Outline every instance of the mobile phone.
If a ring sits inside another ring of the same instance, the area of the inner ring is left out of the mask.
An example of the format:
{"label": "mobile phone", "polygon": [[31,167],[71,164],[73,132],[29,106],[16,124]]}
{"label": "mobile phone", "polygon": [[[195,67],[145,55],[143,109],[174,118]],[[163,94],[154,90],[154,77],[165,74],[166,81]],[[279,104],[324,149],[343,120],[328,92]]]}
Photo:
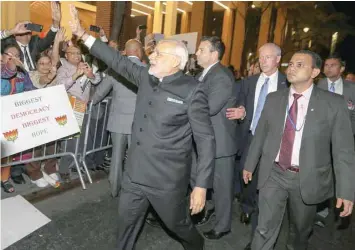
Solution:
{"label": "mobile phone", "polygon": [[100,31],[100,27],[94,25],[90,25],[90,31],[92,31],[96,33],[99,33]]}
{"label": "mobile phone", "polygon": [[137,27],[141,30],[143,30],[147,29],[147,26],[146,25],[140,25]]}
{"label": "mobile phone", "polygon": [[25,23],[25,28],[28,30],[39,32],[41,32],[43,28],[43,26],[38,24],[30,23],[26,24]]}

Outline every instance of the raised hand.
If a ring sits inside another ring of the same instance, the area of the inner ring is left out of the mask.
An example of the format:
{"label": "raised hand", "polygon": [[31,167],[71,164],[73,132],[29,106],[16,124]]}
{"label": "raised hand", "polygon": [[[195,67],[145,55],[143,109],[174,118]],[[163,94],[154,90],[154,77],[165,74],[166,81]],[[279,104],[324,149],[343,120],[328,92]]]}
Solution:
{"label": "raised hand", "polygon": [[10,31],[12,35],[24,34],[25,33],[31,32],[30,30],[26,30],[28,29],[24,26],[27,24],[31,22],[27,21],[23,21],[25,22],[21,22],[17,23],[15,27],[11,30]]}
{"label": "raised hand", "polygon": [[51,2],[52,17],[53,25],[55,28],[59,28],[61,19],[61,12],[60,7],[58,3],[54,1]]}
{"label": "raised hand", "polygon": [[91,67],[86,63],[85,64],[84,68],[83,66],[84,74],[89,78],[95,78],[95,74],[94,76],[93,71]]}
{"label": "raised hand", "polygon": [[79,37],[82,37],[85,32],[85,31],[81,26],[80,21],[79,19],[77,10],[74,5],[70,5],[70,13],[72,18],[70,22],[69,20],[69,25],[73,34]]}
{"label": "raised hand", "polygon": [[102,37],[106,36],[104,29],[100,26],[99,36]]}
{"label": "raised hand", "polygon": [[63,41],[67,40],[67,36],[66,38],[65,33],[66,32],[65,28],[62,27],[57,33],[55,37],[55,42],[59,43]]}

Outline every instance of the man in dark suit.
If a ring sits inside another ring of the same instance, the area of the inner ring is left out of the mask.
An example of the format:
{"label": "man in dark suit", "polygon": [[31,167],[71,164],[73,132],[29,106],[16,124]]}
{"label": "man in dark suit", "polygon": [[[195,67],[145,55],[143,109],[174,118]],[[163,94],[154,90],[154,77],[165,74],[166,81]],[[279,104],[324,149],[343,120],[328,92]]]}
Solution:
{"label": "man in dark suit", "polygon": [[[126,148],[130,146],[131,142],[132,124],[135,110],[137,91],[137,87],[112,70],[109,70],[108,74],[96,88],[95,93],[92,98],[93,103],[95,104],[102,100],[112,91],[112,98],[107,126],[107,130],[110,130],[113,147],[109,178],[112,196],[116,197],[119,193],[121,185],[123,173],[123,162],[126,152]],[[125,43],[125,54],[130,60],[138,65],[145,67],[146,65],[141,62],[142,56],[142,44],[133,38]]]}
{"label": "man in dark suit", "polygon": [[[233,178],[235,161],[235,157],[237,150],[238,139],[236,135],[237,131],[236,126],[238,122],[226,119],[226,109],[236,105],[236,84],[232,72],[227,68],[221,65],[220,61],[226,48],[219,37],[203,37],[196,53],[198,64],[205,69],[196,77],[203,85],[208,98],[210,115],[215,134],[216,148],[213,188],[213,208],[206,209],[205,214],[199,224],[203,224],[207,222],[212,214],[216,213],[216,223],[213,229],[204,233],[205,237],[209,239],[218,239],[230,232],[232,219],[233,187]],[[197,168],[192,173],[192,183],[197,175]]]}
{"label": "man in dark suit", "polygon": [[10,37],[2,41],[3,44],[7,44],[11,43],[13,44],[17,44],[21,52],[20,56],[22,63],[23,61],[24,66],[27,71],[31,71],[35,70],[36,66],[36,57],[43,51],[49,48],[52,44],[55,38],[57,32],[59,28],[61,18],[61,14],[60,7],[58,3],[54,1],[51,2],[52,14],[52,21],[53,21],[51,29],[48,32],[45,38],[41,39],[36,35],[32,35],[32,31],[28,32],[14,35],[14,37]]}
{"label": "man in dark suit", "polygon": [[[355,86],[352,82],[345,80],[342,76],[346,66],[346,64],[339,55],[334,54],[327,58],[324,64],[324,74],[327,77],[319,80],[317,86],[322,89],[341,95],[347,103],[352,127],[353,134],[355,135]],[[323,227],[325,227],[325,220],[329,213],[328,207],[333,208],[333,206],[327,201],[319,207],[320,211],[317,215],[316,225]],[[335,218],[330,218],[333,223]],[[333,217],[335,215],[332,213]]]}
{"label": "man in dark suit", "polygon": [[[118,240],[117,249],[133,249],[137,237],[143,224],[147,209],[151,205],[165,225],[180,239],[185,249],[190,250],[204,250],[204,240],[192,224],[188,212],[189,207],[192,215],[201,212],[205,204],[206,190],[212,186],[215,150],[214,132],[209,115],[208,99],[200,84],[191,76],[184,75],[182,71],[188,59],[188,51],[184,44],[178,41],[168,40],[160,41],[150,57],[150,65],[149,69],[136,64],[102,42],[87,34],[80,24],[75,7],[71,5],[72,22],[70,24],[73,33],[82,39],[93,55],[104,62],[111,68],[139,87],[132,129],[132,142],[128,152],[127,169],[124,174],[119,199],[118,228]],[[190,196],[190,206],[188,207],[186,195],[190,178],[191,165],[192,137],[196,143],[197,151],[199,158],[196,185]]]}
{"label": "man in dark suit", "polygon": [[345,69],[345,63],[340,56],[336,55],[332,55],[325,60],[324,67],[324,73],[326,77],[318,81],[318,87],[343,96],[346,101],[348,105],[349,113],[352,124],[352,129],[354,135],[355,133],[355,87],[354,83],[346,80],[341,77]]}
{"label": "man in dark suit", "polygon": [[[354,196],[354,168],[355,160],[351,126],[346,103],[342,97],[314,87],[313,81],[321,71],[322,59],[314,52],[304,50],[295,53],[291,59],[287,71],[287,78],[292,87],[269,94],[266,100],[265,105],[249,150],[243,172],[243,179],[246,184],[252,180],[252,174],[259,163],[258,181],[259,197],[259,218],[251,248],[255,250],[264,250],[273,249],[284,215],[287,205],[289,214],[290,222],[294,227],[293,237],[288,239],[288,249],[306,249],[316,211],[316,204],[320,203],[334,195],[334,182],[336,186],[337,208],[344,206],[340,216],[347,216],[352,213]],[[336,181],[333,181],[333,165]]]}
{"label": "man in dark suit", "polygon": [[[238,100],[239,107],[237,108],[228,109],[227,114],[227,118],[232,119],[242,119],[240,127],[241,141],[241,149],[240,172],[244,167],[246,158],[250,144],[260,117],[261,112],[263,108],[266,96],[270,93],[278,90],[287,88],[286,79],[285,75],[278,71],[278,67],[281,57],[281,51],[280,47],[272,43],[268,43],[259,48],[259,62],[262,73],[260,74],[254,75],[242,80],[241,89]],[[242,209],[241,222],[247,224],[251,221],[252,223],[252,237],[257,224],[258,213],[257,196],[257,181],[255,177],[253,182],[245,186],[242,185],[241,207]],[[250,242],[245,249],[250,249]]]}

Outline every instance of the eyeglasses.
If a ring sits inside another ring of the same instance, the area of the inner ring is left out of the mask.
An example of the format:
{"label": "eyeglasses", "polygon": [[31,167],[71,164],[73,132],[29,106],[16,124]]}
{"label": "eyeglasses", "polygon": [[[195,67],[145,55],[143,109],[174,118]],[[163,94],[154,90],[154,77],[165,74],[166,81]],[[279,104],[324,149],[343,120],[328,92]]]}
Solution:
{"label": "eyeglasses", "polygon": [[154,57],[159,58],[163,57],[164,54],[176,56],[177,55],[172,53],[166,52],[159,52],[158,50],[154,50],[150,56],[156,56]]}

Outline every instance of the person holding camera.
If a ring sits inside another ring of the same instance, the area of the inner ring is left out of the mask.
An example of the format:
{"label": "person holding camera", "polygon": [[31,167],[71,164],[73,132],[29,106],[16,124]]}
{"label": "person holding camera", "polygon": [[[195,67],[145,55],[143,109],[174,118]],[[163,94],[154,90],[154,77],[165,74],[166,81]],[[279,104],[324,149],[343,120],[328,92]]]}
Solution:
{"label": "person holding camera", "polygon": [[[36,69],[35,59],[41,52],[49,48],[55,39],[56,33],[59,29],[60,22],[61,18],[61,13],[59,5],[57,2],[51,2],[52,14],[52,26],[45,38],[41,39],[36,35],[32,35],[32,30],[36,31],[40,31],[41,27],[40,25],[31,24],[30,22],[21,23],[23,30],[27,29],[27,32],[22,32],[16,33],[2,41],[3,45],[13,44],[17,45],[20,50],[20,58],[24,65],[24,68],[28,71],[32,71]],[[9,32],[8,32],[3,35],[9,35]]]}

